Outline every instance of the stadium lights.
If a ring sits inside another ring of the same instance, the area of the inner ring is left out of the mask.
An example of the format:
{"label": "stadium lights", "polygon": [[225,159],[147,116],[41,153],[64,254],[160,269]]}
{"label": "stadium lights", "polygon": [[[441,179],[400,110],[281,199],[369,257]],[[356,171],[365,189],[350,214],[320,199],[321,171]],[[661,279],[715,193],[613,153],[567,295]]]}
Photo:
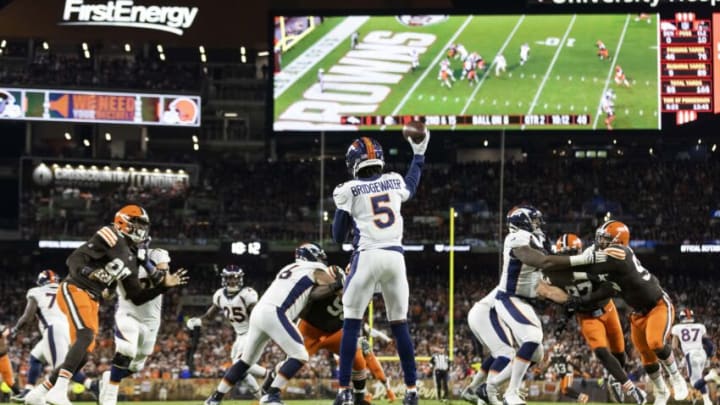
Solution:
{"label": "stadium lights", "polygon": [[0,54],[1,56],[4,52],[3,48],[0,48]]}
{"label": "stadium lights", "polygon": [[103,167],[103,170],[106,171],[110,171],[110,167],[106,165],[106,166]]}
{"label": "stadium lights", "polygon": [[697,142],[699,146],[701,143],[702,145],[702,140],[700,137]]}
{"label": "stadium lights", "polygon": [[72,137],[70,133],[69,132],[65,132],[64,136],[66,140],[70,141],[71,139],[72,141]]}
{"label": "stadium lights", "polygon": [[107,132],[105,134],[105,140],[109,142],[113,139],[112,138],[111,133]]}
{"label": "stadium lights", "polygon": [[89,51],[90,50],[85,50],[84,52],[84,56],[86,59],[90,59],[91,55]]}
{"label": "stadium lights", "polygon": [[145,142],[149,142],[150,140],[149,136],[145,136],[144,139]]}
{"label": "stadium lights", "polygon": [[652,147],[650,148],[649,149],[649,154],[652,155],[653,155],[653,151],[654,152]]}
{"label": "stadium lights", "polygon": [[164,49],[162,45],[160,44],[159,43],[156,47],[158,53],[164,53]]}
{"label": "stadium lights", "polygon": [[717,148],[717,144],[713,144],[712,149],[711,148],[712,152],[715,152]]}
{"label": "stadium lights", "polygon": [[159,59],[162,61],[165,61],[166,59],[165,55],[164,53],[160,53],[159,55]]}
{"label": "stadium lights", "polygon": [[205,49],[203,45],[201,45],[198,47],[200,54],[205,54]]}
{"label": "stadium lights", "polygon": [[196,151],[200,150],[199,149],[199,145],[200,144],[196,143],[193,145],[193,149]]}
{"label": "stadium lights", "polygon": [[241,45],[240,50],[241,55],[245,55],[246,53],[246,49],[243,45],[242,47]]}
{"label": "stadium lights", "polygon": [[241,62],[243,63],[247,63],[247,60],[246,55],[243,54],[241,57]]}
{"label": "stadium lights", "polygon": [[225,118],[237,118],[238,116],[239,115],[235,112],[225,112],[224,115]]}
{"label": "stadium lights", "polygon": [[42,46],[44,50],[49,50],[49,45],[47,41],[43,41]]}
{"label": "stadium lights", "polygon": [[84,146],[86,147],[90,147],[90,141],[88,139],[84,139],[83,142]]}
{"label": "stadium lights", "polygon": [[617,139],[613,139],[613,141],[612,141],[615,146],[617,143]]}
{"label": "stadium lights", "polygon": [[328,211],[323,211],[323,221],[326,222],[329,220],[329,215]]}
{"label": "stadium lights", "polygon": [[125,43],[124,48],[125,52],[131,52],[132,49],[130,44],[129,43]]}
{"label": "stadium lights", "polygon": [[197,136],[195,135],[193,135],[192,138],[193,143],[198,143],[198,141],[199,141]]}
{"label": "stadium lights", "polygon": [[489,143],[489,142],[486,138],[483,143],[484,147],[488,147]]}
{"label": "stadium lights", "polygon": [[148,171],[147,168],[143,167],[142,169],[141,167],[141,172],[147,172]]}
{"label": "stadium lights", "polygon": [[207,62],[207,58],[206,53],[205,55],[204,53],[200,55],[200,59],[202,63],[206,63]]}
{"label": "stadium lights", "polygon": [[135,168],[133,167],[129,167],[128,171],[133,172],[135,171]]}
{"label": "stadium lights", "polygon": [[568,139],[567,143],[569,144],[567,145],[572,145],[572,139]]}
{"label": "stadium lights", "polygon": [[257,56],[260,57],[264,57],[269,56],[269,52],[267,51],[260,51],[262,52],[258,52]]}
{"label": "stadium lights", "polygon": [[83,42],[82,44],[82,48],[85,52],[86,51],[89,49],[88,46],[87,42]]}
{"label": "stadium lights", "polygon": [[0,43],[0,48],[5,48],[7,44],[7,42],[4,38]]}

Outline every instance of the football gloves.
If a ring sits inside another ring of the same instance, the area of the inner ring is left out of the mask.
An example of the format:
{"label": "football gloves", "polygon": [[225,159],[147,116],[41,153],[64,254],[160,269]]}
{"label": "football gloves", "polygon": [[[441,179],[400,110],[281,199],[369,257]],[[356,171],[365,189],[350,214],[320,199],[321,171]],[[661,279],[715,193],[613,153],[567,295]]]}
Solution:
{"label": "football gloves", "polygon": [[419,143],[415,143],[409,138],[408,137],[408,141],[415,155],[424,155],[427,149],[429,143],[430,137],[430,131],[426,129],[426,135],[423,141]]}
{"label": "football gloves", "polygon": [[201,318],[197,317],[190,317],[186,322],[186,326],[191,330],[202,326],[202,322]]}

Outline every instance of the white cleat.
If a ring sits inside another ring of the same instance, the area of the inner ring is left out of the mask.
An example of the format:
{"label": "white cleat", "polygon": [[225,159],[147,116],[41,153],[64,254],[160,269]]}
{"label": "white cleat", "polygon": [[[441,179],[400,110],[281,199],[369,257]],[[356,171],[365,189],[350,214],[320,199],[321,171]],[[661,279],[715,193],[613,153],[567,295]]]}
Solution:
{"label": "white cleat", "polygon": [[54,405],[72,405],[72,403],[69,399],[66,390],[59,388],[56,384],[56,386],[49,390],[46,396],[45,395],[45,400],[47,404]]}
{"label": "white cleat", "polygon": [[103,398],[104,395],[106,390],[109,385],[110,379],[110,371],[106,371],[104,372],[103,372],[100,379],[99,378],[98,387],[99,391],[98,398]]}
{"label": "white cleat", "polygon": [[474,390],[469,386],[463,390],[461,394],[461,398],[465,401],[471,404],[477,404],[478,398],[478,396],[473,392]]}
{"label": "white cleat", "polygon": [[704,378],[705,382],[714,381],[716,384],[720,385],[720,376],[715,368],[712,368],[707,374]]}
{"label": "white cleat", "polygon": [[676,401],[680,401],[685,399],[689,396],[689,391],[686,383],[684,379],[679,373],[670,376],[670,380],[673,390],[673,397]]}
{"label": "white cleat", "polygon": [[653,405],[666,405],[669,398],[670,398],[670,394],[667,388],[668,387],[659,387],[662,389],[658,389],[658,387],[654,387],[653,394],[655,399],[654,400]]}
{"label": "white cleat", "polygon": [[527,403],[515,392],[511,392],[513,393],[506,393],[503,400],[503,404],[506,405],[524,405]]}
{"label": "white cleat", "polygon": [[492,405],[503,405],[503,401],[500,398],[499,392],[497,388],[497,387],[492,384],[488,383],[486,386],[486,390],[489,402]]}
{"label": "white cleat", "polygon": [[46,405],[45,397],[47,394],[47,390],[42,383],[34,387],[25,397],[23,402],[27,405]]}

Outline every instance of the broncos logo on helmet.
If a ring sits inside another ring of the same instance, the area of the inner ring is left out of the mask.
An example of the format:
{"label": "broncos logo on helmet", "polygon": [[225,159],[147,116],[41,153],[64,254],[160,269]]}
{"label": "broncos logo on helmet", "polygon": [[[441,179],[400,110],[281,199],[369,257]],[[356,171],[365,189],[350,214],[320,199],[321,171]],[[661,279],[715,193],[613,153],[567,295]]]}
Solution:
{"label": "broncos logo on helmet", "polygon": [[38,275],[36,283],[39,287],[47,284],[58,283],[59,279],[57,275],[54,271],[50,269],[42,270]]}
{"label": "broncos logo on helmet", "polygon": [[558,238],[554,247],[554,252],[557,254],[570,255],[574,255],[579,253],[583,248],[583,243],[581,239],[576,235],[572,233],[567,233],[562,235]]}
{"label": "broncos logo on helmet", "polygon": [[536,208],[530,205],[522,205],[511,208],[507,215],[507,221],[510,232],[514,232],[521,229],[533,233],[541,231],[541,227],[544,223],[542,212]]}
{"label": "broncos logo on helmet", "polygon": [[234,294],[238,293],[243,286],[243,282],[244,272],[239,266],[235,265],[229,265],[223,269],[221,273],[222,281],[222,285],[225,289],[228,294]]}
{"label": "broncos logo on helmet", "polygon": [[359,170],[365,167],[374,166],[380,166],[381,170],[384,166],[384,155],[381,145],[374,139],[367,137],[363,137],[353,141],[346,152],[346,165],[351,176],[356,177]]}
{"label": "broncos logo on helmet", "polygon": [[327,265],[327,256],[321,246],[315,243],[305,243],[296,248],[295,253],[295,257],[296,261],[301,261],[320,262]]}

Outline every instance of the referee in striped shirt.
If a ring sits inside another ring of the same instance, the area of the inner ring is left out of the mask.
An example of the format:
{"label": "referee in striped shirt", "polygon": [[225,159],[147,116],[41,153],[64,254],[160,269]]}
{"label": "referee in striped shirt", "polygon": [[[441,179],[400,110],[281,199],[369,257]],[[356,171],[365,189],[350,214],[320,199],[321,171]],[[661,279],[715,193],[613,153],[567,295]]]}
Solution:
{"label": "referee in striped shirt", "polygon": [[450,361],[444,350],[440,348],[435,348],[432,356],[431,357],[430,363],[433,368],[433,373],[437,399],[444,403],[448,401],[449,397],[449,390],[448,385]]}

